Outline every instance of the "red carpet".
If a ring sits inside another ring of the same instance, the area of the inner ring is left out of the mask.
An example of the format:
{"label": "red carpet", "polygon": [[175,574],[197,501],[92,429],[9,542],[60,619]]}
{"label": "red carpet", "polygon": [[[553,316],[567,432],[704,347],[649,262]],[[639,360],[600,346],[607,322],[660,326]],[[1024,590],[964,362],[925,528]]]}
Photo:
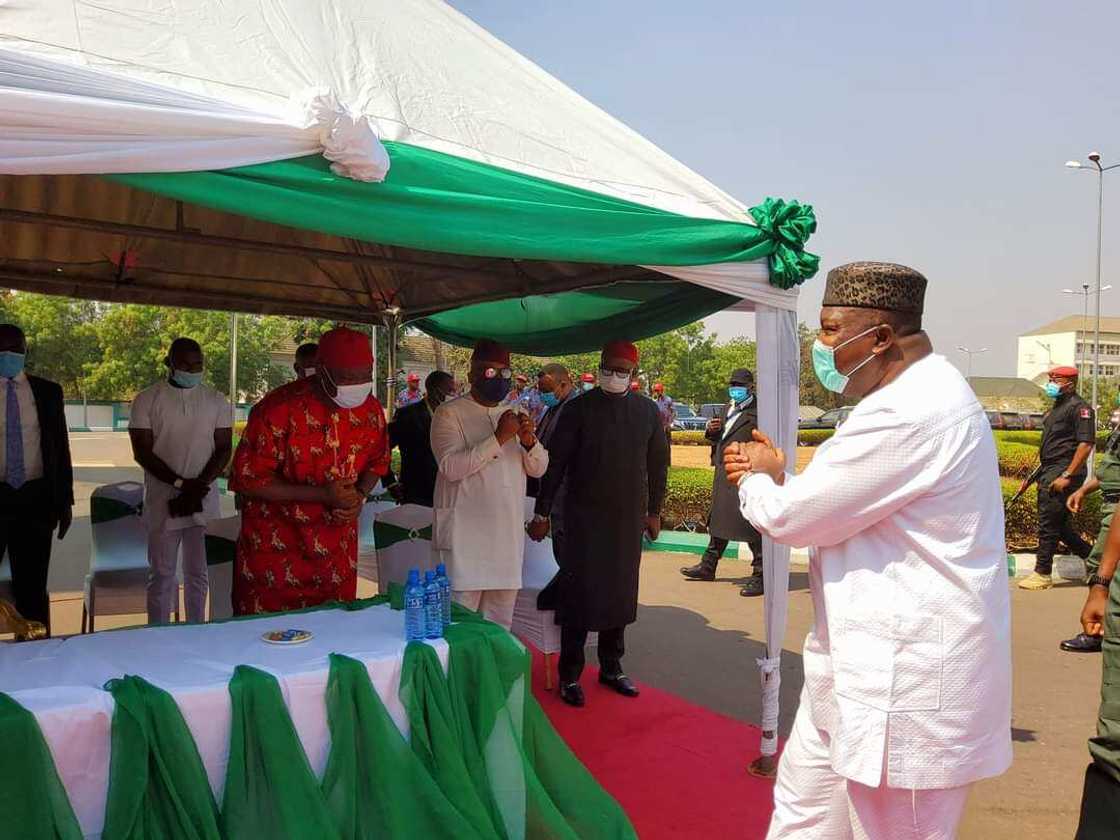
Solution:
{"label": "red carpet", "polygon": [[746,774],[746,766],[758,753],[760,730],[642,684],[640,698],[624,698],[599,685],[597,668],[586,667],[582,680],[588,706],[577,710],[561,702],[556,691],[544,690],[543,656],[534,654],[533,692],[563,738],[599,781],[625,808],[642,840],[669,838],[741,838],[748,840],[764,837],[770,818],[773,783]]}

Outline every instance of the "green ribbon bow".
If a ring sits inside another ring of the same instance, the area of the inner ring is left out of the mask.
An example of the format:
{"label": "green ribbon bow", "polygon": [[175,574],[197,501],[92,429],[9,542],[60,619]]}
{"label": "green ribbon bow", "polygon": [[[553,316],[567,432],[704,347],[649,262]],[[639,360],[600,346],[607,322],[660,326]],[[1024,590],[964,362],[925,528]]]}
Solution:
{"label": "green ribbon bow", "polygon": [[818,272],[820,257],[803,250],[810,235],[815,232],[817,225],[813,206],[769,197],[760,205],[752,207],[749,211],[757,226],[770,237],[773,243],[773,252],[769,255],[770,283],[782,289],[789,289],[804,282]]}

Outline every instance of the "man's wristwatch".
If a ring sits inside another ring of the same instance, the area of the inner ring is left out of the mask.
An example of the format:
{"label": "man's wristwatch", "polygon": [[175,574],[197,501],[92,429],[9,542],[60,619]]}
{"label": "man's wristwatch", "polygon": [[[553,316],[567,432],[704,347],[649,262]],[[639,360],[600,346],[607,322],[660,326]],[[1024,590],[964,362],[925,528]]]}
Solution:
{"label": "man's wristwatch", "polygon": [[1112,577],[1103,577],[1097,574],[1094,574],[1089,577],[1088,582],[1088,587],[1100,586],[1108,590],[1110,587],[1112,581]]}
{"label": "man's wristwatch", "polygon": [[1072,477],[1072,473],[1068,471],[1063,471],[1065,472],[1062,472],[1060,477],[1064,479],[1068,479]]}
{"label": "man's wristwatch", "polygon": [[173,487],[178,490],[182,489],[184,482],[183,478],[177,478],[173,483]]}
{"label": "man's wristwatch", "polygon": [[548,521],[550,517],[539,514],[534,514],[532,522],[536,523]]}

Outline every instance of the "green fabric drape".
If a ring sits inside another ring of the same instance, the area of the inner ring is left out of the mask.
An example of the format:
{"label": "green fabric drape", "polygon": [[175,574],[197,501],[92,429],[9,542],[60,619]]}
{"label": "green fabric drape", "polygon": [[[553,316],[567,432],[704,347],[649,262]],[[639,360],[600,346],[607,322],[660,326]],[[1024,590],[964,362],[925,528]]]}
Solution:
{"label": "green fabric drape", "polygon": [[417,328],[444,341],[461,346],[471,346],[479,337],[488,337],[504,342],[512,351],[537,355],[556,355],[599,350],[606,341],[620,337],[635,340],[651,337],[701,319],[733,305],[738,298],[685,282],[666,278],[665,282],[625,282],[606,287],[482,303],[461,307],[411,322]]}
{"label": "green fabric drape", "polygon": [[110,780],[103,836],[109,840],[220,840],[219,815],[196,744],[171,695],[138,677],[127,676],[107,683],[106,688],[113,695],[115,706],[112,722]]}
{"label": "green fabric drape", "polygon": [[221,814],[223,833],[230,838],[268,838],[272,840],[341,840],[293,725],[276,679],[264,671],[244,665],[237,667],[229,686],[233,712],[230,742],[230,752]]}
{"label": "green fabric drape", "polygon": [[332,653],[326,701],[331,738],[331,749],[322,784],[323,794],[343,840],[374,840],[387,837],[452,837],[470,840],[487,836],[475,832],[443,792],[397,729],[372,685],[364,663]]}
{"label": "green fabric drape", "polygon": [[0,692],[0,840],[81,840],[82,833],[47,746],[34,715],[6,694]]}
{"label": "green fabric drape", "polygon": [[794,282],[794,273],[810,268],[808,263],[791,258],[789,251],[798,251],[815,224],[794,220],[812,218],[812,207],[773,200],[751,212],[756,224],[686,217],[490,165],[401,143],[385,142],[393,166],[383,184],[363,183],[332,174],[325,158],[315,156],[211,172],[130,174],[107,176],[135,187],[201,205],[280,224],[378,243],[462,255],[633,265],[700,265],[767,258],[784,248],[773,267],[786,282]]}
{"label": "green fabric drape", "polygon": [[387,548],[397,543],[413,539],[422,539],[430,542],[432,537],[432,525],[415,531],[375,519],[373,527],[374,543],[378,549]]}
{"label": "green fabric drape", "polygon": [[[332,653],[325,702],[332,746],[321,785],[314,777],[274,676],[248,666],[237,667],[229,685],[232,707],[229,759],[220,811],[215,805],[196,746],[172,696],[132,675],[106,683],[116,702],[112,732],[112,755],[104,838],[125,840],[186,838],[190,840],[315,838],[363,840],[384,837],[453,837],[468,840],[632,840],[636,834],[621,807],[600,786],[557,735],[529,690],[529,658],[525,648],[504,630],[455,604],[447,637],[449,659],[446,675],[433,645],[413,642],[404,650],[399,695],[409,720],[409,739],[403,738],[372,685],[364,662]],[[0,693],[0,816],[0,839],[76,840],[82,836],[33,715]],[[382,598],[327,608],[362,609],[385,604]],[[4,834],[7,825],[20,827],[17,834]]]}

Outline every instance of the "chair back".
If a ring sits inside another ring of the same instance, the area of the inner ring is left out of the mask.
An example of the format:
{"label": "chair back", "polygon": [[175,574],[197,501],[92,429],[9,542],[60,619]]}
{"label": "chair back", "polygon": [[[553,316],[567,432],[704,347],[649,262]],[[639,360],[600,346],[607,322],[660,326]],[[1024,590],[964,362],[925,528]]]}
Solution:
{"label": "chair back", "polygon": [[240,532],[241,520],[240,514],[211,521],[206,527],[205,544],[208,571],[210,608],[209,617],[211,621],[232,617],[232,584],[235,565],[237,540]]}
{"label": "chair back", "polygon": [[426,506],[405,504],[377,513],[373,523],[374,541],[377,547],[378,583],[381,592],[387,592],[389,583],[405,583],[409,568],[419,568],[422,572],[435,567],[431,546],[433,510]]}

